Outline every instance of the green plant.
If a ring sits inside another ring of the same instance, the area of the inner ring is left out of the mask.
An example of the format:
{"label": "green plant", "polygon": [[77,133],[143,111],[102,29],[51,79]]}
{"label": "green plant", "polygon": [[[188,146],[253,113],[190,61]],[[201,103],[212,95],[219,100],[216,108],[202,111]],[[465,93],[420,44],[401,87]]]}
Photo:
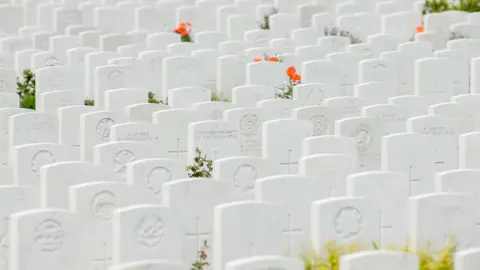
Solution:
{"label": "green plant", "polygon": [[216,101],[231,102],[228,98],[222,98],[218,96],[217,92],[212,90],[211,99],[211,101]]}
{"label": "green plant", "polygon": [[20,108],[35,109],[35,99],[36,87],[35,74],[29,69],[24,69],[21,77],[17,77],[17,94],[19,95],[20,103]]}
{"label": "green plant", "polygon": [[193,264],[192,262],[192,266],[191,270],[204,270],[204,269],[205,266],[209,266],[209,264],[207,261],[207,257],[206,249],[208,249],[207,241],[205,240],[203,244],[203,245],[198,252],[198,256],[196,261]]}
{"label": "green plant", "polygon": [[[339,270],[339,264],[341,256],[373,248],[375,250],[380,250],[381,248],[374,241],[371,248],[365,248],[355,245],[339,245],[334,240],[325,245],[325,248],[319,253],[312,252],[302,258],[305,264],[305,270]],[[437,251],[432,251],[428,242],[427,244],[427,248],[419,251],[413,251],[410,249],[408,244],[401,248],[389,247],[388,250],[399,251],[416,254],[419,259],[419,270],[454,270],[454,265],[453,258],[456,251],[456,246],[454,241],[450,240],[445,247]]]}
{"label": "green plant", "polygon": [[463,34],[456,32],[451,32],[449,39],[449,40],[462,39],[469,38],[469,37]]}
{"label": "green plant", "polygon": [[197,156],[195,157],[194,158],[194,164],[192,165],[187,166],[188,176],[191,178],[210,178],[212,177],[213,165],[213,161],[208,159],[206,155],[202,156],[202,153],[199,148],[196,148],[196,152]]}
{"label": "green plant", "polygon": [[480,0],[457,0],[452,3],[446,0],[426,0],[423,7],[422,12],[423,15],[431,13],[438,13],[451,10],[456,10],[463,11],[471,13],[480,11]]}
{"label": "green plant", "polygon": [[165,101],[159,100],[158,101],[155,97],[155,93],[151,92],[148,92],[148,103],[161,104],[169,105],[168,104],[168,97]]}
{"label": "green plant", "polygon": [[259,27],[264,30],[268,30],[270,29],[270,25],[269,18],[270,16],[278,13],[278,9],[277,9],[273,7],[271,12],[263,16],[263,22],[258,22]]}
{"label": "green plant", "polygon": [[351,44],[354,44],[363,43],[363,42],[360,38],[356,36],[352,33],[348,31],[340,29],[341,28],[335,27],[331,27],[333,28],[324,28],[324,32],[325,36],[342,36],[350,38]]}
{"label": "green plant", "polygon": [[95,101],[92,99],[85,99],[84,101],[84,105],[87,106],[93,106],[95,105]]}

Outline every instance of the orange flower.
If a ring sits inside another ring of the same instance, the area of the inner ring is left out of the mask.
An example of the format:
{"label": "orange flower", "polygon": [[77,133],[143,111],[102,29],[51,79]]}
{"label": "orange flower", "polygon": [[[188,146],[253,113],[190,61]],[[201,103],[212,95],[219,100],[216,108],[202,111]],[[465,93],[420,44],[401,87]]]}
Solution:
{"label": "orange flower", "polygon": [[293,81],[300,81],[301,79],[301,75],[295,73],[291,78]]}
{"label": "orange flower", "polygon": [[289,66],[291,67],[288,67],[286,72],[289,77],[292,78],[293,75],[296,74],[296,70],[294,66]]}
{"label": "orange flower", "polygon": [[424,32],[424,27],[425,26],[421,25],[416,27],[416,31],[417,33],[421,33]]}
{"label": "orange flower", "polygon": [[278,60],[275,56],[271,56],[271,58],[270,56],[268,60],[273,62],[277,62]]}
{"label": "orange flower", "polygon": [[255,57],[254,60],[254,62],[261,62],[262,60],[263,59],[259,57]]}
{"label": "orange flower", "polygon": [[189,35],[189,32],[188,31],[184,31],[180,33],[181,35],[181,36],[185,37]]}

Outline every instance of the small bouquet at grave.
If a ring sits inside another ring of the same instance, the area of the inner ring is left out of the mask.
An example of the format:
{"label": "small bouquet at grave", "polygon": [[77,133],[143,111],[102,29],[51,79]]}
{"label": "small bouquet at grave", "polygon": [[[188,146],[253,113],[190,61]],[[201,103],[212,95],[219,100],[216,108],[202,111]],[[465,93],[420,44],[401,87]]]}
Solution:
{"label": "small bouquet at grave", "polygon": [[276,54],[272,56],[270,56],[266,54],[264,54],[263,58],[261,57],[256,57],[254,58],[254,62],[268,61],[273,62],[278,62],[282,63],[283,62],[283,58],[281,58],[279,54]]}
{"label": "small bouquet at grave", "polygon": [[192,30],[191,27],[191,23],[189,22],[180,22],[176,29],[174,29],[174,32],[181,35],[181,41],[184,42],[192,42],[192,40],[190,34]]}
{"label": "small bouquet at grave", "polygon": [[292,99],[293,91],[294,86],[301,84],[301,75],[296,72],[296,68],[293,66],[291,66],[287,68],[286,73],[288,77],[288,81],[286,83],[279,85],[275,86],[276,90],[277,90],[275,94],[276,97],[282,99]]}

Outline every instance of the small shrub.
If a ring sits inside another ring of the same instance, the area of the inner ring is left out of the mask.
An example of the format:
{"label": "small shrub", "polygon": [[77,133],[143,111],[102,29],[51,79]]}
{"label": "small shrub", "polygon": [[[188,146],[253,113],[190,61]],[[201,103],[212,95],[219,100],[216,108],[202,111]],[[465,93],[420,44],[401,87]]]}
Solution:
{"label": "small shrub", "polygon": [[36,87],[35,74],[29,69],[25,69],[23,72],[21,77],[17,77],[17,94],[19,95],[20,103],[20,108],[35,109],[35,101]]}
{"label": "small shrub", "polygon": [[148,103],[161,104],[169,105],[168,104],[168,97],[165,101],[159,100],[158,101],[155,97],[155,93],[151,92],[148,92]]}
{"label": "small shrub", "polygon": [[278,9],[274,8],[272,8],[272,11],[268,14],[263,16],[263,22],[258,22],[259,28],[265,30],[269,30],[270,28],[269,18],[270,16],[278,13]]}
{"label": "small shrub", "polygon": [[191,270],[204,270],[205,265],[206,266],[209,266],[209,264],[207,261],[207,257],[206,249],[208,249],[207,241],[205,240],[202,247],[201,248],[198,252],[198,257],[196,262],[192,263],[192,267]]}
{"label": "small shrub", "polygon": [[191,178],[210,178],[212,177],[213,165],[213,161],[208,159],[206,155],[202,156],[202,151],[201,153],[200,149],[196,148],[196,152],[197,156],[195,157],[194,158],[194,164],[192,165],[187,166],[188,176]]}
{"label": "small shrub", "polygon": [[[338,245],[334,240],[325,245],[324,252],[323,250],[321,255],[314,252],[302,257],[305,264],[305,270],[339,270],[339,264],[341,256],[358,252],[362,250],[367,250],[355,245]],[[433,251],[429,248],[429,244],[427,242],[427,248],[423,250],[415,251],[410,250],[409,246],[407,245],[400,249],[392,247],[387,248],[388,250],[399,251],[416,254],[419,259],[419,270],[454,270],[454,263],[453,259],[456,251],[456,246],[452,240],[445,247],[438,251]],[[380,250],[379,246],[374,242],[371,243],[374,250]]]}
{"label": "small shrub", "polygon": [[93,106],[95,105],[95,101],[92,99],[85,99],[84,101],[84,105],[87,106]]}
{"label": "small shrub", "polygon": [[364,42],[358,37],[352,33],[348,31],[335,27],[331,28],[324,28],[324,32],[325,36],[342,36],[350,38],[351,42],[351,44],[355,44],[362,43]]}
{"label": "small shrub", "polygon": [[219,97],[216,91],[212,91],[211,97],[211,101],[216,101],[231,102],[228,98],[223,98]]}
{"label": "small shrub", "polygon": [[446,0],[426,0],[423,7],[422,14],[425,15],[431,13],[438,13],[446,11],[453,10],[463,11],[471,13],[480,11],[480,0],[458,0],[451,3]]}
{"label": "small shrub", "polygon": [[176,29],[174,29],[174,33],[180,34],[181,36],[181,41],[184,42],[193,42],[193,41],[190,35],[191,31],[192,31],[190,22],[180,22]]}
{"label": "small shrub", "polygon": [[254,62],[268,61],[273,62],[278,62],[282,63],[283,62],[283,58],[278,54],[277,54],[270,56],[266,54],[264,54],[263,58],[261,57],[256,57],[254,58]]}
{"label": "small shrub", "polygon": [[292,99],[294,86],[301,84],[301,75],[299,75],[296,71],[295,67],[291,66],[287,69],[286,73],[288,77],[288,81],[284,84],[283,84],[276,86],[276,90],[277,90],[275,94],[276,98],[283,99]]}

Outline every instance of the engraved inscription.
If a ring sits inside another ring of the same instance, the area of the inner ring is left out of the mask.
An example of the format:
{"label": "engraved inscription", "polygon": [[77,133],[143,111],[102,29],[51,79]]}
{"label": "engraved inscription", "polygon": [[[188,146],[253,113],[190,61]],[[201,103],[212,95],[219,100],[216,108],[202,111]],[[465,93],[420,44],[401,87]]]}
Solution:
{"label": "engraved inscription", "polygon": [[31,164],[31,168],[32,172],[36,174],[38,176],[40,176],[40,168],[45,165],[50,164],[55,162],[56,160],[53,154],[50,152],[46,150],[40,150],[32,157]]}
{"label": "engraved inscription", "polygon": [[234,186],[238,189],[243,192],[247,192],[254,189],[255,185],[255,181],[257,177],[257,172],[255,168],[253,166],[245,164],[238,167],[234,175]]}
{"label": "engraved inscription", "polygon": [[114,89],[115,88],[121,88],[124,84],[124,82],[125,76],[123,71],[116,69],[114,70],[108,74],[108,83],[110,87],[110,88]]}
{"label": "engraved inscription", "polygon": [[136,160],[134,153],[128,150],[120,150],[115,156],[113,160],[114,162],[114,172],[117,174],[125,174],[126,170],[126,166],[127,164]]}
{"label": "engraved inscription", "polygon": [[445,127],[425,127],[424,129],[424,133],[427,134],[437,136],[452,136],[454,135],[454,131],[449,129]]}
{"label": "engraved inscription", "polygon": [[371,127],[365,124],[360,124],[354,132],[353,136],[356,140],[357,146],[357,150],[361,151],[365,151],[368,150],[370,145],[373,141],[373,136],[372,132]]}
{"label": "engraved inscription", "polygon": [[96,132],[99,136],[99,139],[104,142],[109,141],[110,139],[110,130],[111,126],[115,124],[115,122],[113,119],[109,118],[102,118],[97,124],[96,128]]}
{"label": "engraved inscription", "polygon": [[170,181],[172,177],[172,173],[167,169],[164,167],[154,167],[150,172],[147,177],[146,182],[147,180],[147,186],[152,193],[156,195],[161,195],[162,187],[163,184]]}
{"label": "engraved inscription", "polygon": [[38,245],[40,250],[46,252],[52,252],[58,250],[63,243],[64,233],[61,226],[60,222],[56,221],[57,220],[48,219],[39,224],[36,229],[35,233],[34,242]]}
{"label": "engraved inscription", "polygon": [[102,191],[93,196],[91,204],[91,209],[92,215],[102,222],[107,222],[111,220],[113,216],[113,212],[117,205],[116,200],[116,196],[112,192],[106,191]]}
{"label": "engraved inscription", "polygon": [[136,231],[137,235],[137,239],[139,243],[147,247],[151,248],[156,247],[161,244],[165,233],[164,230],[163,222],[160,217],[156,216],[150,216],[142,219],[137,227]]}
{"label": "engraved inscription", "polygon": [[260,128],[260,122],[257,116],[253,114],[246,114],[246,115],[242,117],[240,121],[239,128],[241,134],[247,136],[253,136],[257,134]]}
{"label": "engraved inscription", "polygon": [[347,241],[353,240],[362,230],[363,223],[362,216],[359,210],[353,207],[344,207],[338,211],[335,217],[334,221],[335,229],[337,234],[342,240]]}
{"label": "engraved inscription", "polygon": [[313,122],[313,135],[316,136],[322,135],[326,134],[326,133],[328,129],[328,120],[324,115],[316,114],[311,119],[312,124]]}

